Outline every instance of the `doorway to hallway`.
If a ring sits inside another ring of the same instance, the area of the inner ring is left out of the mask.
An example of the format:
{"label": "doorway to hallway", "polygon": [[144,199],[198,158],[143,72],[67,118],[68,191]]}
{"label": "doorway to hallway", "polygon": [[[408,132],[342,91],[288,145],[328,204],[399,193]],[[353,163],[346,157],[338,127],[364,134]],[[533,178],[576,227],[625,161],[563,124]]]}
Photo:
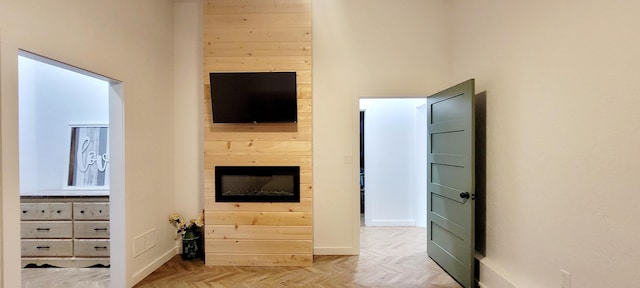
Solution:
{"label": "doorway to hallway", "polygon": [[[39,277],[31,271],[45,271],[34,267],[62,267],[58,274],[76,275],[79,267],[93,267],[89,273],[102,276],[95,279],[101,279],[108,285],[110,281],[111,246],[123,247],[123,232],[111,233],[111,211],[123,211],[123,191],[122,187],[123,147],[121,85],[118,81],[47,58],[24,51],[18,51],[18,95],[19,111],[17,120],[19,149],[18,154],[21,234],[21,267],[31,267],[27,277],[22,284],[32,287]],[[112,165],[116,170],[115,174],[110,173]],[[39,213],[49,209],[51,213]],[[110,127],[113,118],[115,126]],[[62,281],[70,281],[66,276]]]}
{"label": "doorway to hallway", "polygon": [[426,98],[361,98],[360,103],[360,166],[361,215],[366,226],[409,226],[426,227]]}

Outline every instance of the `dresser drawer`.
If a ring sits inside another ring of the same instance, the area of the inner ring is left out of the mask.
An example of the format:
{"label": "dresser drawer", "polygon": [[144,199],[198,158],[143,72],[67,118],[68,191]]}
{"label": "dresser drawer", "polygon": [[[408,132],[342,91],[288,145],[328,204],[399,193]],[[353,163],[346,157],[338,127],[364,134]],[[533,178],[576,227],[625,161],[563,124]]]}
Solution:
{"label": "dresser drawer", "polygon": [[74,223],[74,238],[110,238],[109,222],[107,221],[78,221]]}
{"label": "dresser drawer", "polygon": [[73,250],[73,243],[71,239],[66,240],[21,240],[21,252],[23,257],[32,257],[55,256],[72,256]]}
{"label": "dresser drawer", "polygon": [[21,220],[70,220],[72,215],[72,203],[21,203]]}
{"label": "dresser drawer", "polygon": [[21,224],[21,238],[71,238],[73,235],[72,225],[71,221],[22,221]]}
{"label": "dresser drawer", "polygon": [[73,215],[75,220],[109,220],[109,203],[73,203]]}
{"label": "dresser drawer", "polygon": [[110,244],[109,240],[74,240],[74,255],[77,257],[110,257]]}

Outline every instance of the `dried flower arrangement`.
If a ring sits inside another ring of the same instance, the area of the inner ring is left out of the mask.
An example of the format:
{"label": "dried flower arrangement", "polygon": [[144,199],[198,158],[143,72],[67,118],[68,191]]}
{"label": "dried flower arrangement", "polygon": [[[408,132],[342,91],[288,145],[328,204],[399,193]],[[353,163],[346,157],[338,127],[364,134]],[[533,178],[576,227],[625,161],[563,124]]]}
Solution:
{"label": "dried flower arrangement", "polygon": [[197,218],[193,218],[188,221],[184,218],[177,212],[173,212],[168,216],[168,220],[178,229],[177,233],[183,236],[187,230],[195,230],[200,227],[204,227],[204,211],[201,211]]}

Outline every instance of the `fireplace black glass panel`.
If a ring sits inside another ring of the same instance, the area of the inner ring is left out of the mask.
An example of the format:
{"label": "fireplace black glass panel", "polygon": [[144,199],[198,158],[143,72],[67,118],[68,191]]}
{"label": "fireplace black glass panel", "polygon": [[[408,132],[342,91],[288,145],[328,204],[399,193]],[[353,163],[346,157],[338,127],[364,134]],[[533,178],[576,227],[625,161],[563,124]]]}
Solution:
{"label": "fireplace black glass panel", "polygon": [[300,182],[299,178],[300,170],[299,166],[215,166],[215,175],[216,202],[300,202]]}

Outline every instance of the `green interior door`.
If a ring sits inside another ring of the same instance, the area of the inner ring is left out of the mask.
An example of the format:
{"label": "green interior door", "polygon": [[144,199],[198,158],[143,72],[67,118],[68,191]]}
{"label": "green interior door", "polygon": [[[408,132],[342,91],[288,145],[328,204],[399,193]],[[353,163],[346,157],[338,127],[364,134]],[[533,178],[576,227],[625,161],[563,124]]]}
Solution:
{"label": "green interior door", "polygon": [[428,194],[427,225],[427,254],[464,287],[474,287],[474,220],[475,206],[474,167],[474,80],[471,79],[427,98],[428,113],[427,162],[427,190]]}

